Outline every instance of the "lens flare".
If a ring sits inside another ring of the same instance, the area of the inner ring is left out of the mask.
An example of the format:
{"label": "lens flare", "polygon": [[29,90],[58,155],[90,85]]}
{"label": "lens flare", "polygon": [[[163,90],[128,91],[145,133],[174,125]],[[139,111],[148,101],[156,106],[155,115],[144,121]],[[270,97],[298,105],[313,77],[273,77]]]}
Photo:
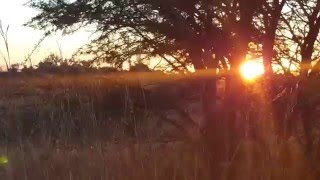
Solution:
{"label": "lens flare", "polygon": [[0,165],[6,165],[9,161],[7,156],[5,156],[1,155],[0,158]]}
{"label": "lens flare", "polygon": [[264,74],[265,71],[264,68],[263,64],[258,62],[252,61],[247,61],[243,64],[242,65],[240,70],[243,77],[245,79],[249,81],[255,80],[255,79]]}

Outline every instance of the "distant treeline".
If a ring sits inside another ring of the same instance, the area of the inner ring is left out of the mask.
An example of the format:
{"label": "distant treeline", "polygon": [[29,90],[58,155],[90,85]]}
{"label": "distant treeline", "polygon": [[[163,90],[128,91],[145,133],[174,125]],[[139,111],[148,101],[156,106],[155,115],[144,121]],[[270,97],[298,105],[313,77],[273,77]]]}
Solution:
{"label": "distant treeline", "polygon": [[[54,54],[51,54],[45,58],[35,66],[28,66],[21,64],[15,64],[11,65],[9,71],[0,71],[0,75],[5,75],[14,73],[35,74],[41,73],[56,74],[70,74],[93,73],[108,73],[128,71],[122,69],[118,67],[107,66],[103,66],[99,65],[92,61],[88,61],[71,59],[64,59]],[[130,71],[143,71],[145,72],[152,71],[146,64],[139,63],[130,67]]]}

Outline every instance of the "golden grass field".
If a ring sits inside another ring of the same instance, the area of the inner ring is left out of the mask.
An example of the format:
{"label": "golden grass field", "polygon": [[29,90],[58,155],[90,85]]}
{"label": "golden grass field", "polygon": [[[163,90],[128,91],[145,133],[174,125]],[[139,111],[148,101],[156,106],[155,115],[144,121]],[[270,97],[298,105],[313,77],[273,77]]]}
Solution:
{"label": "golden grass field", "polygon": [[[137,76],[116,74],[107,76],[97,75],[61,76],[56,75],[33,77],[0,77],[0,137],[1,141],[0,154],[0,178],[11,180],[52,180],[81,180],[109,179],[116,180],[170,180],[195,180],[218,179],[227,180],[231,179],[242,180],[280,180],[284,179],[297,180],[316,180],[316,174],[309,166],[308,160],[303,153],[302,146],[296,138],[292,137],[285,141],[277,141],[273,134],[264,139],[264,144],[249,139],[238,142],[236,150],[230,153],[230,159],[222,161],[215,161],[215,159],[223,159],[224,152],[219,152],[218,148],[208,148],[207,144],[200,140],[182,138],[181,133],[175,132],[174,128],[159,126],[157,117],[149,115],[139,116],[134,127],[135,138],[125,132],[129,126],[126,118],[133,118],[126,115],[126,107],[121,100],[126,100],[121,94],[124,88],[137,80]],[[152,81],[164,83],[176,82],[184,79],[178,76],[169,77],[158,74],[152,77]],[[170,99],[161,99],[166,102]]]}

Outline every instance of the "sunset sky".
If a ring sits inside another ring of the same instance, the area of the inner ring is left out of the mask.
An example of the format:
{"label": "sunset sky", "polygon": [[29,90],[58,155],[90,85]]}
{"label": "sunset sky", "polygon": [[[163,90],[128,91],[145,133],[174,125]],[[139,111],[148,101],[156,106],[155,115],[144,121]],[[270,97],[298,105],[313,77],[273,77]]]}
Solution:
{"label": "sunset sky", "polygon": [[[22,25],[26,22],[34,15],[38,12],[23,5],[29,0],[2,0],[0,8],[0,18],[2,22],[3,26],[10,25],[9,34],[9,41],[11,54],[11,58],[14,63],[18,62],[22,62],[25,58],[31,51],[35,45],[43,35],[43,31],[35,30],[31,28],[25,27]],[[58,34],[46,39],[41,45],[37,51],[32,57],[34,63],[38,62],[44,57],[51,53],[59,53],[58,43],[61,45],[64,57],[70,57],[76,50],[87,42],[90,33],[84,31],[72,35],[63,37]],[[1,43],[0,47],[2,52],[5,53],[4,44],[1,38],[0,44]],[[4,64],[3,60],[4,59],[0,58],[0,65],[3,66]]]}

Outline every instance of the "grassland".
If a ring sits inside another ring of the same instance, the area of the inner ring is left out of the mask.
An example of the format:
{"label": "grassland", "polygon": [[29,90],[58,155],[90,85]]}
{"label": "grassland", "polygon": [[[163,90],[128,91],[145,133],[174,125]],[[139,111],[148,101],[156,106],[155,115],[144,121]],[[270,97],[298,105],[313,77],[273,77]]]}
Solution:
{"label": "grassland", "polygon": [[[108,75],[81,75],[71,76],[45,75],[33,77],[29,76],[1,77],[0,82],[0,167],[0,179],[16,180],[69,179],[96,179],[133,180],[137,179],[160,180],[170,179],[179,180],[234,179],[241,180],[254,179],[272,180],[289,179],[306,180],[317,179],[314,171],[304,153],[302,145],[295,136],[285,140],[278,140],[275,134],[270,133],[263,139],[263,143],[250,139],[245,139],[238,142],[235,151],[229,152],[230,158],[224,157],[226,153],[219,151],[218,147],[212,147],[200,138],[191,138],[173,124],[167,123],[163,125],[162,120],[153,109],[162,109],[161,113],[168,110],[163,106],[175,103],[185,104],[193,100],[185,100],[180,96],[186,88],[189,95],[193,95],[191,86],[185,86],[185,80],[190,84],[190,77],[172,76],[160,74],[155,74],[151,76],[131,75],[115,73]],[[162,84],[163,88],[156,92],[156,96],[149,96],[135,90],[138,80],[143,77],[146,84]],[[221,145],[225,144],[221,135]],[[268,116],[261,113],[260,117]],[[165,92],[161,97],[159,92]]]}

